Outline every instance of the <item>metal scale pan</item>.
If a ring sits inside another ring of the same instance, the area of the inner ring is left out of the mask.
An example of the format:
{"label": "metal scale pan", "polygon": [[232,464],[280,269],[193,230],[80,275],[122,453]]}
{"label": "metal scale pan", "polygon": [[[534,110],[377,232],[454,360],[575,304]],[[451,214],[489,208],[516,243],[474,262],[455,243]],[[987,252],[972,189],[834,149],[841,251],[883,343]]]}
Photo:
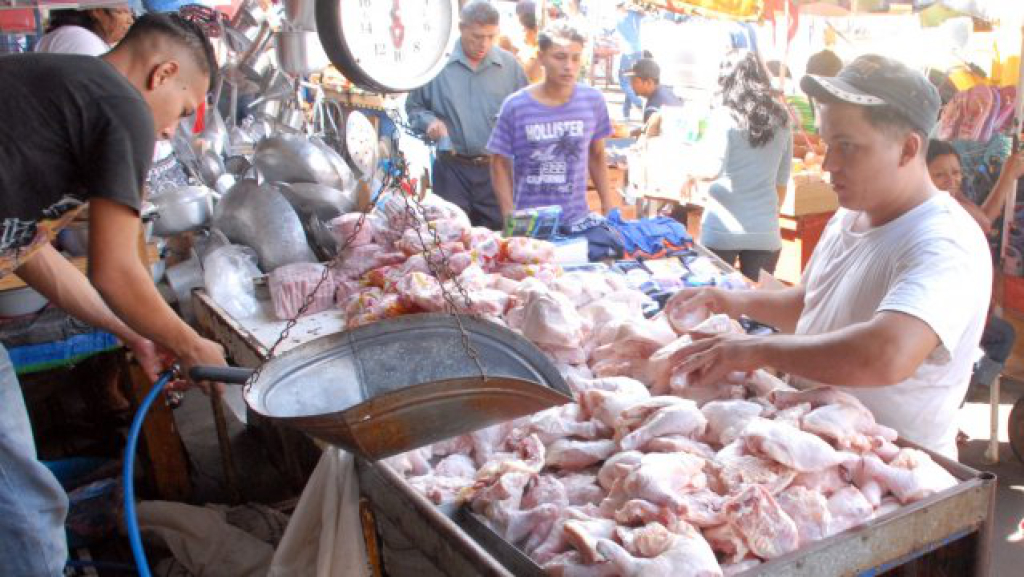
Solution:
{"label": "metal scale pan", "polygon": [[[434,313],[402,316],[313,340],[268,361],[254,382],[247,385],[244,397],[252,411],[371,460],[376,460],[572,401],[570,390],[548,358],[527,340],[507,328],[472,317]],[[190,378],[242,384],[254,373],[251,369],[204,367],[193,367]],[[459,320],[487,375],[484,379],[463,343]]]}

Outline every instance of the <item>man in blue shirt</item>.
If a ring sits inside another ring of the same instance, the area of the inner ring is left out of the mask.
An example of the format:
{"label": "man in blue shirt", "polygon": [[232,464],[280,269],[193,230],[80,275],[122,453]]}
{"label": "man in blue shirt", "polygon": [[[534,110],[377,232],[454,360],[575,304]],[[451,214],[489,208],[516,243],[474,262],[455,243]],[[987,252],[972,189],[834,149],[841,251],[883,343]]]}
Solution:
{"label": "man in blue shirt", "polygon": [[525,73],[513,55],[494,45],[499,32],[499,12],[486,1],[476,0],[465,5],[460,14],[460,38],[446,67],[428,84],[411,92],[405,105],[412,126],[437,144],[438,153],[432,169],[432,186],[435,193],[463,209],[474,225],[500,230],[502,226],[501,213],[491,184],[489,164],[490,160],[486,145],[501,106],[506,97],[527,85]]}
{"label": "man in blue shirt", "polygon": [[643,58],[636,62],[629,74],[631,86],[637,95],[646,99],[643,115],[643,119],[646,124],[654,114],[663,106],[683,106],[683,101],[677,97],[670,86],[660,84],[660,67],[652,58]]}

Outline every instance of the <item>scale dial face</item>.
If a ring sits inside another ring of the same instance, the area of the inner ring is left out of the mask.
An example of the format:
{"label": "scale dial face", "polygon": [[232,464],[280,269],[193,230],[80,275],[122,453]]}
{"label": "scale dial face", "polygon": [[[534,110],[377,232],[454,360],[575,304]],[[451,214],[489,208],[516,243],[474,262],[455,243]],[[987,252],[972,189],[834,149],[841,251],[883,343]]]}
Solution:
{"label": "scale dial face", "polygon": [[406,92],[426,84],[447,64],[453,46],[458,37],[458,0],[317,0],[317,25],[325,50],[342,73],[356,84],[368,89],[389,92]]}

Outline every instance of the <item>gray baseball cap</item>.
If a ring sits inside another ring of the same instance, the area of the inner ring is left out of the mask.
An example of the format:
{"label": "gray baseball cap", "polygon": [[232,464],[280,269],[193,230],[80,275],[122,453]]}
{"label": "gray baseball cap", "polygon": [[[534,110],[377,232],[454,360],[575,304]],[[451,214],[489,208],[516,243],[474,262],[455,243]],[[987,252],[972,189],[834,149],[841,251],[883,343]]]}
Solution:
{"label": "gray baseball cap", "polygon": [[897,61],[878,55],[863,55],[843,68],[836,77],[809,75],[801,79],[801,88],[810,96],[817,99],[835,98],[848,103],[863,106],[873,106],[890,105],[914,126],[926,134],[930,134],[938,119],[941,103],[938,92],[924,75]]}
{"label": "gray baseball cap", "polygon": [[623,75],[629,77],[635,76],[642,79],[648,79],[657,81],[660,80],[660,67],[657,62],[650,58],[641,58],[632,66],[631,70]]}

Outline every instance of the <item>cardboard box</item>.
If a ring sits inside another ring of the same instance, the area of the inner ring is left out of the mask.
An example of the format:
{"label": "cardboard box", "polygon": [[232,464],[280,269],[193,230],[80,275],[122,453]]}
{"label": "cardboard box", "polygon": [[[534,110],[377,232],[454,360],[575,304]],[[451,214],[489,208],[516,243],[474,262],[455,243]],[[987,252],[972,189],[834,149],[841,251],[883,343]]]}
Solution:
{"label": "cardboard box", "polygon": [[826,181],[821,173],[815,172],[800,172],[792,175],[788,184],[786,196],[780,211],[782,215],[794,217],[810,214],[828,213],[835,211],[838,207],[837,197],[830,183]]}

